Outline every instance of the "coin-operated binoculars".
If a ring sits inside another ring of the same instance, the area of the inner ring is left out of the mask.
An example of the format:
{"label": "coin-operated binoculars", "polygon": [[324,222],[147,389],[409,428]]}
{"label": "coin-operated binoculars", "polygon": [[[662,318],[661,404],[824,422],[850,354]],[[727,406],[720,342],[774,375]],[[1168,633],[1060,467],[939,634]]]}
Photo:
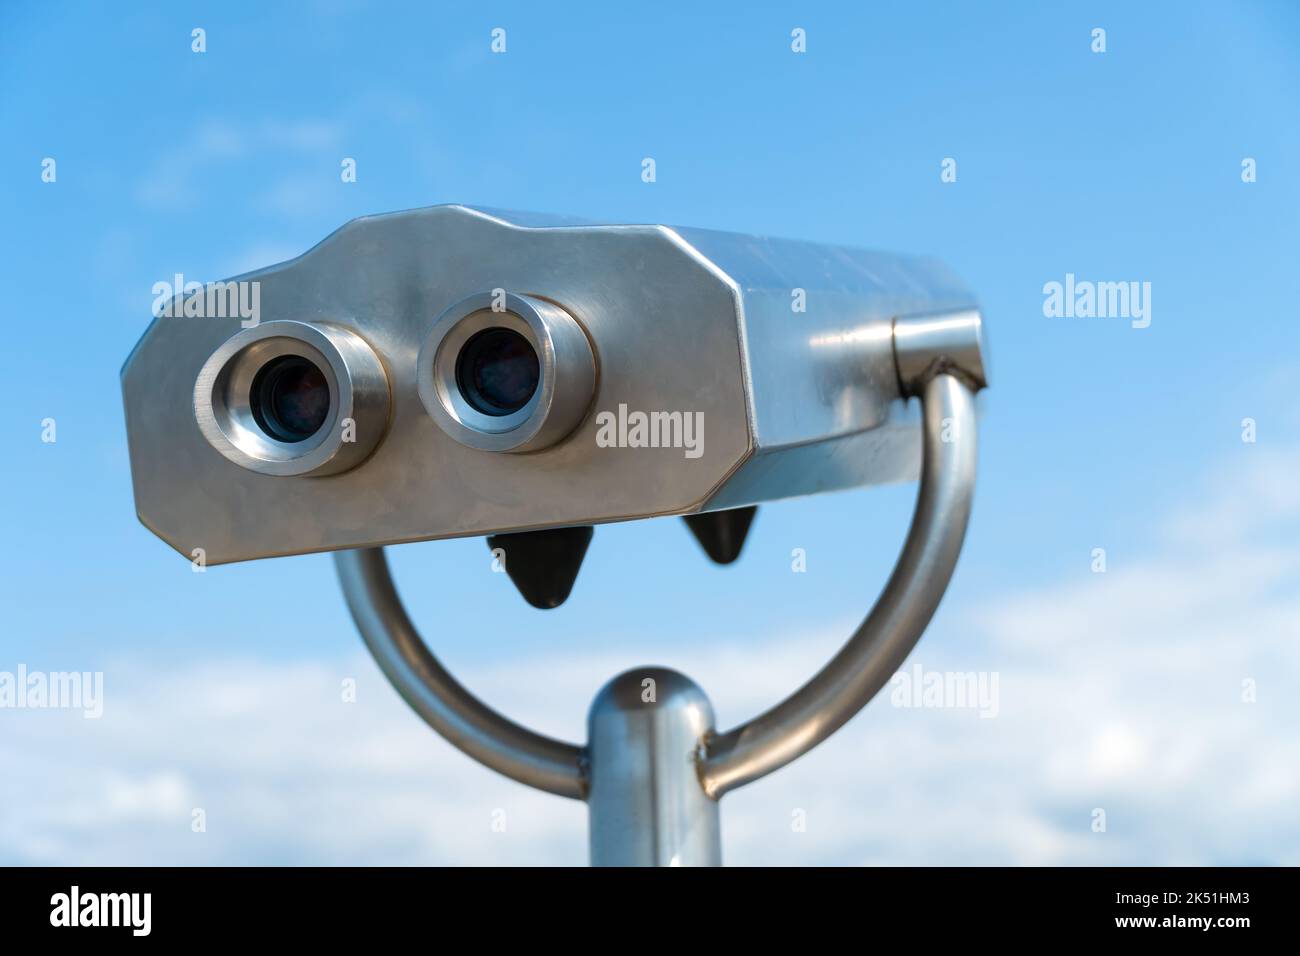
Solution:
{"label": "coin-operated binoculars", "polygon": [[[986,384],[979,313],[969,292],[935,261],[737,234],[658,226],[594,225],[448,206],[355,219],[297,260],[184,293],[151,326],[124,366],[123,386],[138,517],[187,558],[200,547],[210,564],[330,550],[360,634],[389,680],[426,723],[469,756],[525,785],[588,802],[593,864],[715,864],[720,862],[719,799],[815,748],[863,707],[899,667],[926,627],[951,577],[967,525],[976,466],[975,392]],[[632,669],[607,683],[591,707],[585,746],[551,739],[521,727],[474,697],[441,666],[407,617],[388,570],[384,545],[479,534],[504,552],[507,572],[529,603],[547,609],[567,599],[596,523],[682,514],[712,559],[736,559],[758,502],[916,477],[921,480],[915,514],[896,568],[864,623],[820,672],[783,702],[731,731],[716,732],[708,698],[687,676],[658,667]],[[908,412],[911,398],[920,399],[920,423]],[[257,315],[225,305],[258,303]]]}

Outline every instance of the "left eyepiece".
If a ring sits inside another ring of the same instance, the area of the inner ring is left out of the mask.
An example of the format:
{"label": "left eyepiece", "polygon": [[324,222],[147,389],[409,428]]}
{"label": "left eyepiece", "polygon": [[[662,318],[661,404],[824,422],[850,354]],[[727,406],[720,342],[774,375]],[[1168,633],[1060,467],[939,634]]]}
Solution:
{"label": "left eyepiece", "polygon": [[390,417],[390,390],[382,362],[366,342],[349,329],[331,324],[280,320],[241,331],[218,348],[202,367],[194,389],[194,411],[200,430],[211,445],[230,461],[257,473],[276,476],[321,476],[349,470],[370,455],[384,434]]}

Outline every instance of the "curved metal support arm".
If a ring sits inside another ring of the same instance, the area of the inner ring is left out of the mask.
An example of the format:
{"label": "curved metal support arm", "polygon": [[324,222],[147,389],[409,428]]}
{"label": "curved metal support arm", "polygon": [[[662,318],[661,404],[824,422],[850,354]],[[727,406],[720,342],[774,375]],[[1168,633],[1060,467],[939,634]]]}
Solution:
{"label": "curved metal support arm", "polygon": [[[923,407],[923,462],[918,500],[908,536],[896,567],[874,608],[840,652],[811,680],[782,703],[730,732],[706,738],[698,770],[705,792],[714,799],[787,764],[822,742],[866,705],[904,661],[930,621],[954,570],[969,518],[976,466],[976,426],[973,391],[962,376],[938,365],[920,388]],[[561,796],[586,799],[588,783],[584,748],[531,732],[491,709],[458,683],[429,651],[407,615],[396,592],[382,547],[336,553],[336,568],[353,619],[381,669],[410,706],[443,737],[475,760],[517,781]]]}
{"label": "curved metal support arm", "polygon": [[586,790],[582,748],[538,734],[516,724],[478,700],[449,673],[430,652],[407,615],[397,594],[382,547],[335,553],[336,569],[353,619],[372,655],[401,696],[435,731],[473,759],[521,783],[562,796],[583,799]]}
{"label": "curved metal support arm", "polygon": [[929,623],[951,578],[967,527],[976,472],[977,434],[973,393],[961,378],[946,371],[932,376],[922,387],[923,419],[923,461],[918,500],[907,539],[895,569],[872,611],[837,655],[805,685],[780,704],[740,726],[706,741],[700,775],[707,793],[716,799],[789,763],[826,739],[865,706],[902,664]]}

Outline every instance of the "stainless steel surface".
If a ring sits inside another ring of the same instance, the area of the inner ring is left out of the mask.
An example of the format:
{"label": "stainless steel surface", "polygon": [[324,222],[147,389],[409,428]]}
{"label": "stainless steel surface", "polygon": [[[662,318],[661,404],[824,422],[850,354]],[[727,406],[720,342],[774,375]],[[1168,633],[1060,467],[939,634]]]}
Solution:
{"label": "stainless steel surface", "polygon": [[379,667],[409,705],[438,733],[473,759],[526,785],[566,797],[583,798],[585,791],[581,748],[524,729],[482,703],[452,677],[427,648],[406,613],[396,591],[382,549],[365,549],[335,554],[335,562],[340,582],[356,625]]}
{"label": "stainless steel surface", "polygon": [[936,371],[951,370],[967,379],[976,389],[987,387],[986,358],[983,343],[983,322],[979,311],[971,310],[902,316],[895,319],[893,330],[894,355],[900,386],[906,394],[919,394],[919,389]]}
{"label": "stainless steel surface", "polygon": [[892,320],[899,315],[975,308],[974,295],[941,263],[931,258],[896,255],[813,243],[679,227],[676,232],[736,285],[741,314],[742,339],[755,451],[710,499],[704,510],[731,508],[781,498],[876,483],[915,480],[920,468],[920,427],[915,415],[901,400],[892,349]]}
{"label": "stainless steel surface", "polygon": [[647,667],[628,671],[611,680],[596,696],[588,716],[589,755],[591,780],[588,798],[590,824],[590,859],[593,866],[715,866],[721,863],[719,805],[704,792],[699,775],[698,759],[701,742],[714,726],[712,708],[704,692],[687,677],[670,669]]}
{"label": "stainless steel surface", "polygon": [[[193,410],[200,432],[212,447],[231,462],[258,474],[286,477],[336,474],[360,464],[375,448],[387,427],[390,404],[388,383],[381,361],[360,336],[350,330],[325,323],[314,325],[292,321],[273,321],[241,331],[222,344],[204,363],[193,386]],[[258,372],[270,362],[286,356],[300,356],[312,362],[326,377],[330,394],[329,416],[318,432],[302,442],[277,441],[257,424],[251,405],[251,391]]]}
{"label": "stainless steel surface", "polygon": [[858,712],[897,671],[929,623],[955,568],[969,517],[977,462],[976,422],[973,391],[959,377],[946,373],[933,376],[921,386],[924,454],[919,492],[911,527],[895,569],[872,611],[838,654],[806,684],[780,704],[735,729],[709,739],[704,762],[704,778],[706,791],[715,798],[780,768],[822,742]]}
{"label": "stainless steel surface", "polygon": [[[547,219],[446,206],[354,220],[300,258],[241,278],[259,283],[262,324],[281,319],[350,330],[368,343],[385,369],[392,400],[386,431],[368,459],[340,474],[269,478],[215,450],[196,423],[192,393],[205,361],[241,330],[239,318],[156,318],[123,368],[123,388],[137,509],[142,522],[187,557],[200,546],[211,564],[280,555],[584,524],[734,507],[780,497],[915,476],[920,448],[892,369],[891,321],[898,314],[973,307],[972,297],[942,267],[928,260],[715,232],[654,226],[544,225]],[[594,396],[570,434],[539,450],[507,456],[460,443],[436,424],[419,398],[433,378],[418,356],[440,315],[465,298],[496,289],[558,306],[585,329],[600,368]],[[704,430],[697,458],[676,447],[601,447],[598,415],[620,411],[698,415]],[[794,294],[802,293],[807,311],[793,310]]]}
{"label": "stainless steel surface", "polygon": [[[525,295],[502,292],[476,294],[452,306],[436,321],[417,358],[417,391],[427,411],[445,432],[460,443],[479,450],[525,452],[545,448],[568,436],[585,415],[595,394],[596,363],[587,335],[573,317],[556,304]],[[488,415],[472,406],[460,392],[457,369],[461,349],[476,334],[495,327],[507,328],[527,338],[538,356],[539,382],[530,402],[516,412],[502,416]]]}

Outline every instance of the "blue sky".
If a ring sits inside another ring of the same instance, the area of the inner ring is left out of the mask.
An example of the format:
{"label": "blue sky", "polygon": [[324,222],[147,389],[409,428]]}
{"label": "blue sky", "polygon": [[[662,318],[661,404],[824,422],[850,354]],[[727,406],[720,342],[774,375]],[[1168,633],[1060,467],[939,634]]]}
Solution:
{"label": "blue sky", "polygon": [[[1017,671],[1016,635],[1034,619],[1047,640],[1121,605],[1135,612],[1088,636],[1123,653],[1132,622],[1163,581],[1224,581],[1199,563],[1247,548],[1237,567],[1288,536],[1294,501],[1278,488],[1297,448],[1295,303],[1300,295],[1300,7],[1288,3],[942,4],[692,5],[368,4],[341,1],[299,4],[6,4],[0,12],[0,299],[6,307],[3,522],[12,544],[0,558],[0,668],[105,669],[108,684],[150,702],[150,676],[184,674],[201,693],[220,662],[243,661],[239,673],[327,674],[357,649],[326,555],[216,568],[200,576],[134,520],[117,373],[148,321],[152,284],[175,274],[213,280],[297,255],[353,216],[446,202],[764,233],[940,256],[979,294],[990,331],[993,386],[982,398],[981,468],[975,513],[957,578],[922,649],[962,666]],[[513,660],[690,663],[703,643],[747,659],[745,648],[831,647],[867,608],[896,556],[911,508],[911,486],[843,493],[763,508],[741,563],[713,569],[676,519],[600,527],[570,603],[546,615],[524,606],[475,540],[404,546],[392,556],[413,615],[451,666],[494,674]],[[1044,318],[1042,287],[1065,276],[1152,283],[1152,322]],[[1220,591],[1206,618],[1258,615],[1262,632],[1295,635],[1290,571],[1245,609],[1239,590]],[[162,742],[142,757],[95,749],[103,773],[177,774],[181,793],[201,789]],[[1135,639],[1201,660],[1176,614],[1153,615]],[[574,733],[602,675],[586,671],[546,715]],[[57,781],[85,729],[70,723],[69,739],[27,757],[34,783]],[[732,670],[705,681],[727,723],[768,702],[719,686]],[[1244,653],[1241,664],[1296,675],[1296,651],[1277,641]],[[997,752],[1033,763],[1043,742],[1009,732]],[[1293,711],[1260,713],[1253,740],[1298,723]],[[1275,852],[1234,835],[1212,861]],[[1024,684],[1039,694],[1062,676],[1047,657]],[[311,858],[311,833],[267,855],[278,861]],[[1133,728],[1094,712],[1104,750]],[[1167,860],[1177,829],[1132,851]],[[1111,570],[1103,581],[1089,571],[1092,548],[1106,547]],[[0,831],[0,859],[44,859],[38,850],[6,850]],[[809,573],[790,573],[791,548],[808,551]],[[507,54],[488,51],[493,27],[507,29]],[[358,182],[339,182],[343,156],[357,159]],[[269,783],[249,798],[271,806],[284,794]],[[1240,441],[1242,418],[1257,419],[1258,444]],[[792,28],[807,30],[807,54],[790,52]],[[191,28],[207,30],[207,53],[191,53]],[[1025,812],[1048,827],[1055,811],[1033,802]],[[944,157],[957,159],[957,183],[939,181]],[[1257,160],[1258,182],[1241,182],[1242,158]],[[1090,51],[1092,28],[1107,30],[1106,53]],[[644,156],[656,158],[657,182],[640,181]],[[41,182],[42,158],[57,160],[57,182]],[[1212,750],[1197,764],[1209,778],[1222,768]],[[44,418],[57,420],[58,442],[40,441]],[[910,857],[866,845],[864,859]],[[32,798],[7,791],[18,819]],[[1294,825],[1282,854],[1300,860]],[[454,759],[438,766],[482,782]],[[1066,842],[1055,859],[1087,859]],[[331,722],[303,734],[339,733]]]}

